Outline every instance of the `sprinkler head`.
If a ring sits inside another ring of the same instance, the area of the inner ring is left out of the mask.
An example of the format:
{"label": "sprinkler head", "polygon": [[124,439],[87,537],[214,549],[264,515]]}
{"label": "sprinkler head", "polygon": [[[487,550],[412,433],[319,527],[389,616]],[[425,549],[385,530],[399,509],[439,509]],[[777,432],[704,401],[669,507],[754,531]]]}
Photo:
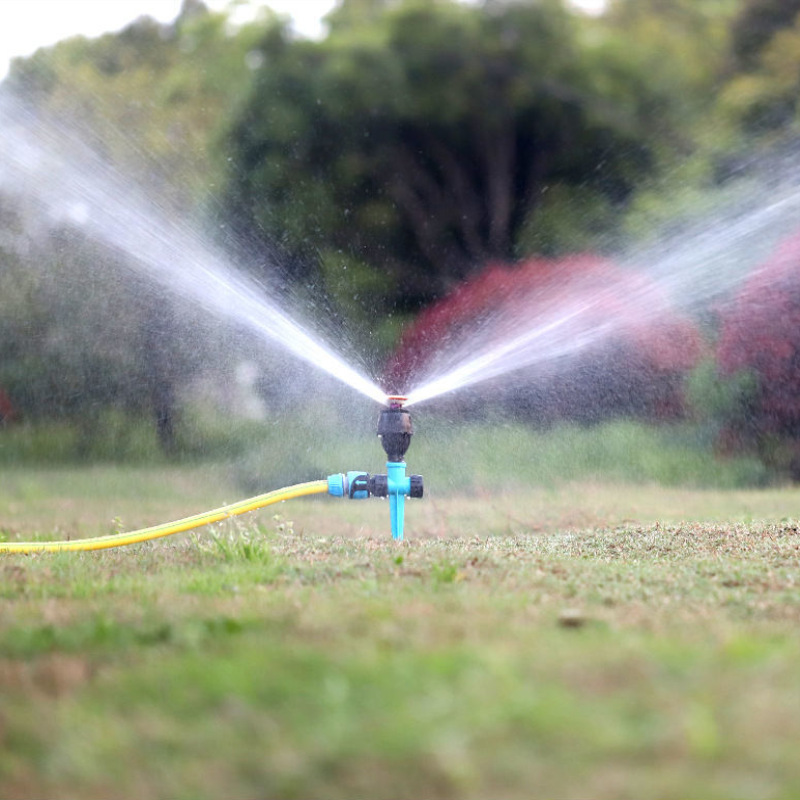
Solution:
{"label": "sprinkler head", "polygon": [[409,412],[402,408],[402,401],[406,399],[395,396],[388,397],[389,407],[381,411],[378,423],[377,434],[386,453],[389,462],[401,463],[410,444],[413,428]]}
{"label": "sprinkler head", "polygon": [[408,448],[413,431],[410,415],[402,406],[407,399],[401,395],[387,396],[387,406],[380,413],[377,432],[387,456],[387,474],[375,475],[356,471],[345,474],[336,474],[328,476],[328,493],[334,496],[358,499],[369,497],[389,497],[392,537],[396,540],[403,540],[405,498],[422,498],[424,493],[423,478],[418,475],[406,476],[406,464],[403,459]]}

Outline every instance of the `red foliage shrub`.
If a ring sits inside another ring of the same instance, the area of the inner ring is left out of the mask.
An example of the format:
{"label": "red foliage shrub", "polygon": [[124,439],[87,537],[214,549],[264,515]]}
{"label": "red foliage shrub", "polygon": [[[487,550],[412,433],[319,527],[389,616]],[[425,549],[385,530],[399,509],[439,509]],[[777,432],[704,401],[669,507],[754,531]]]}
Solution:
{"label": "red foliage shrub", "polygon": [[742,369],[751,369],[758,375],[759,387],[751,424],[757,432],[800,436],[800,234],[796,234],[783,242],[766,262],[760,266],[744,284],[737,296],[722,310],[720,335],[717,351],[718,366],[723,373],[730,375]]}
{"label": "red foliage shrub", "polygon": [[0,386],[0,423],[6,423],[14,421],[17,417],[16,411],[7,393]]}
{"label": "red foliage shrub", "polygon": [[653,281],[602,258],[590,255],[578,255],[557,260],[531,259],[516,265],[494,264],[427,309],[405,331],[386,368],[386,385],[405,391],[440,362],[442,351],[472,350],[480,353],[527,330],[571,315],[569,324],[556,325],[547,342],[555,351],[562,348],[570,351],[569,359],[547,357],[542,340],[530,345],[523,387],[514,397],[524,407],[526,399],[536,398],[532,411],[542,418],[595,419],[617,413],[633,413],[660,418],[673,418],[683,412],[682,383],[684,374],[698,362],[703,349],[702,337],[694,323],[671,308],[667,298]]}

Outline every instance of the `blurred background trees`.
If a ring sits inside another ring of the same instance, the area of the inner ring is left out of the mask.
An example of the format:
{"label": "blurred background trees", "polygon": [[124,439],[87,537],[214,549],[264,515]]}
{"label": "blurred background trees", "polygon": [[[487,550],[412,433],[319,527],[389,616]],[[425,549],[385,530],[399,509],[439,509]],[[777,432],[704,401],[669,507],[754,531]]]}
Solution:
{"label": "blurred background trees", "polygon": [[[483,7],[453,3],[376,4],[370,17],[350,12],[348,1],[332,16],[332,33],[322,42],[293,42],[285,29],[274,29],[261,45],[263,65],[255,72],[253,90],[230,130],[229,149],[233,165],[229,199],[239,226],[257,230],[308,260],[320,249],[322,263],[335,270],[338,254],[360,261],[380,278],[370,281],[371,297],[382,296],[383,312],[398,304],[413,308],[440,295],[493,259],[509,259],[518,252],[521,233],[554,191],[561,203],[572,194],[589,195],[612,212],[621,207],[641,177],[656,167],[658,142],[668,138],[675,120],[662,116],[658,140],[650,110],[657,103],[636,64],[597,58],[579,44],[579,20],[556,1],[492,5]],[[558,246],[542,237],[543,247]]]}
{"label": "blurred background trees", "polygon": [[[138,175],[168,213],[182,214],[211,230],[260,280],[300,285],[376,353],[400,363],[397,349],[438,314],[445,319],[459,292],[483,298],[486,268],[500,264],[509,286],[528,285],[531,259],[557,273],[576,251],[612,255],[636,231],[651,230],[713,202],[717,189],[766,154],[786,156],[796,144],[800,87],[800,2],[789,0],[609,0],[604,14],[589,16],[560,0],[468,4],[447,0],[341,0],[329,17],[326,36],[315,42],[294,35],[287,21],[269,12],[238,27],[197,0],[187,0],[178,19],[167,27],[143,18],[117,34],[71,39],[16,62],[5,84],[29,103],[64,120],[79,119],[108,158]],[[114,406],[156,419],[164,448],[174,447],[175,378],[201,374],[203,357],[179,346],[190,321],[156,311],[164,303],[120,276],[119,254],[102,252],[65,226],[32,237],[26,210],[1,197],[0,282],[0,385],[22,419]],[[732,303],[705,347],[711,353],[719,336],[721,369],[696,387],[747,372],[761,386],[747,413],[777,419],[766,368],[752,352],[734,354],[731,332],[754,307],[741,300]],[[700,355],[659,373],[672,400],[649,407],[646,416],[670,416],[664,408],[689,408],[675,398]],[[637,344],[625,380],[641,382],[662,363],[666,351],[651,340]],[[783,422],[751,428],[787,438],[800,436],[790,414]],[[87,289],[63,293],[49,287],[43,276],[61,273]],[[789,327],[779,337],[789,365],[800,344]],[[622,396],[600,415],[629,411]]]}

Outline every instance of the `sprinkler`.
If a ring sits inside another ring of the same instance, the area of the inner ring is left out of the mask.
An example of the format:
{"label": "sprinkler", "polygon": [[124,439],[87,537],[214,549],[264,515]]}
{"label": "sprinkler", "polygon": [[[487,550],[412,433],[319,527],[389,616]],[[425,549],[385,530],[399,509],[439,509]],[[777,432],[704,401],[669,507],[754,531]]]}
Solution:
{"label": "sprinkler", "polygon": [[402,407],[407,398],[397,395],[387,397],[387,407],[381,410],[378,422],[377,433],[387,457],[387,474],[372,475],[363,472],[353,471],[343,474],[336,474],[328,476],[328,493],[334,496],[355,499],[364,499],[370,497],[389,497],[392,536],[394,540],[403,541],[405,497],[418,498],[423,497],[423,478],[419,475],[406,476],[405,454],[410,444],[413,428],[409,412]]}
{"label": "sprinkler", "polygon": [[0,542],[0,554],[100,550],[141,543],[194,529],[291,499],[324,493],[354,499],[373,497],[389,497],[392,535],[395,540],[403,540],[404,506],[406,497],[419,498],[423,497],[423,478],[418,475],[405,476],[406,465],[403,458],[409,446],[413,430],[409,413],[403,407],[406,397],[391,396],[386,398],[388,406],[381,411],[377,431],[388,459],[386,475],[372,475],[357,471],[331,475],[325,479],[290,486],[178,520],[134,531],[76,540],[21,542]]}

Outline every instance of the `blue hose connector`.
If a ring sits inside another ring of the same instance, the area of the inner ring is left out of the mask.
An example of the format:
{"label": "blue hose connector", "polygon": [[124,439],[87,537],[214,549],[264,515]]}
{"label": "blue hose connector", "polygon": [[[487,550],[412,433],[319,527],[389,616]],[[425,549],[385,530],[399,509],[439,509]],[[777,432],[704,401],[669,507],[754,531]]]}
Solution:
{"label": "blue hose connector", "polygon": [[327,479],[328,485],[328,492],[331,496],[338,497],[345,497],[345,491],[344,487],[345,479],[345,475],[339,473],[329,475]]}
{"label": "blue hose connector", "polygon": [[369,474],[364,472],[356,471],[350,471],[345,474],[333,474],[328,476],[328,493],[333,496],[338,497],[348,497],[351,499],[365,499],[370,496],[369,485]]}
{"label": "blue hose connector", "polygon": [[379,497],[388,497],[390,504],[390,517],[392,536],[395,541],[402,541],[404,537],[404,514],[406,497],[419,498],[423,497],[423,478],[418,475],[406,476],[406,463],[402,461],[397,462],[389,461],[387,465],[387,475],[370,475],[364,472],[352,471],[345,474],[338,473],[328,476],[328,494],[337,497],[348,497],[352,499],[363,499],[370,496]]}

